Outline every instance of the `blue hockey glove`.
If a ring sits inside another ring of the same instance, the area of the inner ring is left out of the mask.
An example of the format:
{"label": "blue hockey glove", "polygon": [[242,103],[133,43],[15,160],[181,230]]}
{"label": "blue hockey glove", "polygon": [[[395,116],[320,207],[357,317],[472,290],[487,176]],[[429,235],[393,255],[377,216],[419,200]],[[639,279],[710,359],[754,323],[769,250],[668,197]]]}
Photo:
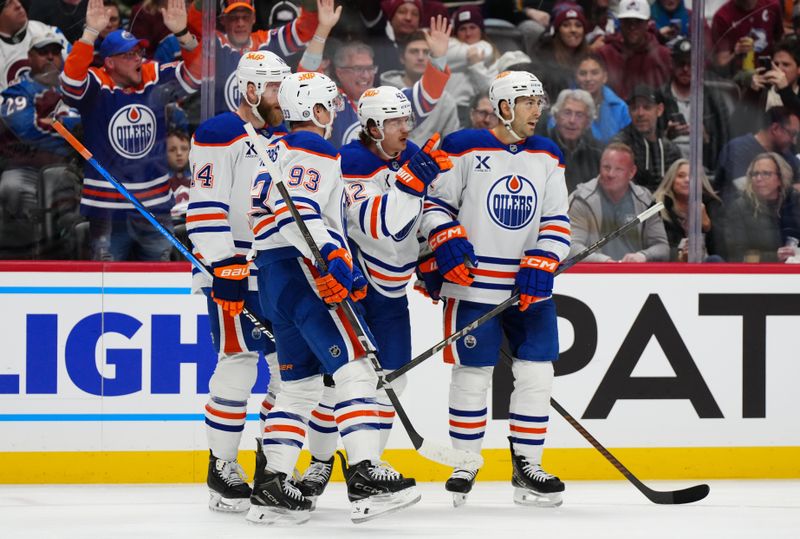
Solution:
{"label": "blue hockey glove", "polygon": [[441,288],[444,281],[442,274],[440,273],[434,256],[429,256],[423,260],[419,261],[416,270],[416,274],[418,279],[414,286],[415,290],[430,298],[434,304],[439,302]]}
{"label": "blue hockey glove", "polygon": [[238,316],[244,308],[244,300],[248,291],[249,263],[244,256],[235,256],[212,264],[213,273],[212,290],[212,299],[221,306],[224,311],[231,316]]}
{"label": "blue hockey glove", "polygon": [[412,195],[421,197],[425,195],[427,187],[440,173],[450,169],[453,165],[447,153],[436,148],[439,141],[439,134],[435,133],[426,143],[423,148],[413,155],[396,173],[396,184],[399,189]]}
{"label": "blue hockey glove", "polygon": [[353,276],[352,289],[350,295],[350,299],[356,302],[366,297],[368,288],[368,282],[361,270],[357,266],[353,266]]}
{"label": "blue hockey glove", "polygon": [[474,279],[467,266],[467,261],[474,267],[479,264],[472,245],[468,240],[464,227],[457,221],[451,221],[432,230],[429,236],[429,243],[434,252],[439,271],[447,280],[462,286],[470,286]]}
{"label": "blue hockey glove", "polygon": [[349,295],[353,282],[352,258],[348,251],[331,243],[326,243],[320,250],[323,257],[327,262],[327,272],[322,273],[315,280],[320,296],[325,303],[332,304],[340,303]]}
{"label": "blue hockey glove", "polygon": [[559,264],[559,258],[554,254],[545,250],[533,249],[525,252],[525,256],[522,258],[515,282],[520,294],[520,311],[525,311],[532,303],[552,296],[553,290],[554,274]]}

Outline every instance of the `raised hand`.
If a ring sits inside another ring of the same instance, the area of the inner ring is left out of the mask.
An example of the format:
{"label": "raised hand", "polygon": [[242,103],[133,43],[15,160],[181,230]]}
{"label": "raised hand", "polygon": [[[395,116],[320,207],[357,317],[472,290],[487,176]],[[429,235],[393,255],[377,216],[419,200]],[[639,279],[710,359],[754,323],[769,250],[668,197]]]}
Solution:
{"label": "raised hand", "polygon": [[452,31],[452,25],[446,17],[439,15],[436,17],[431,17],[430,29],[423,29],[425,39],[430,50],[430,56],[436,58],[443,57],[446,53],[449,45],[449,41]]}
{"label": "raised hand", "polygon": [[343,7],[341,5],[337,7],[334,0],[317,0],[318,23],[318,27],[322,27],[325,29],[329,30],[337,24],[340,18]]}
{"label": "raised hand", "polygon": [[166,7],[160,8],[164,24],[173,34],[184,30],[187,26],[188,17],[184,0],[167,0]]}
{"label": "raised hand", "polygon": [[103,5],[103,0],[89,0],[86,13],[86,26],[91,29],[99,33],[101,31],[108,25],[111,14],[111,9]]}

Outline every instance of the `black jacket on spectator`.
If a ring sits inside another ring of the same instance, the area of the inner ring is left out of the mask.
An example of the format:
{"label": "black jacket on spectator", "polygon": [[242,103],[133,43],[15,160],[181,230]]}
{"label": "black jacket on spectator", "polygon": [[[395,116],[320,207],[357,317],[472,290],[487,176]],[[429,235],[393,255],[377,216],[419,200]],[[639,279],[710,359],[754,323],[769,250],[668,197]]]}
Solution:
{"label": "black jacket on spectator", "polygon": [[664,137],[658,137],[655,142],[648,141],[635,129],[634,125],[630,124],[611,140],[624,143],[631,147],[634,153],[637,170],[634,182],[645,187],[654,193],[671,164],[682,157],[680,150],[676,145]]}
{"label": "black jacket on spectator", "polygon": [[[722,205],[718,200],[704,194],[703,201],[712,226],[709,231],[704,233],[706,250],[708,255],[717,255],[726,258],[725,243],[723,233],[724,227]],[[670,218],[663,220],[670,248],[670,261],[678,261],[678,244],[688,236],[682,222],[683,218],[679,216],[673,207],[674,203],[672,198],[665,196],[664,201],[665,209]]]}
{"label": "black jacket on spectator", "polygon": [[800,229],[800,193],[790,187],[781,208],[768,207],[756,214],[752,202],[743,194],[727,207],[724,232],[728,253],[728,260],[732,262],[750,261],[769,262],[778,262],[777,249],[785,244],[786,236],[794,234]]}
{"label": "black jacket on spectator", "polygon": [[567,145],[562,142],[554,126],[548,131],[547,136],[557,144],[563,153],[565,168],[565,174],[568,193],[573,192],[578,184],[589,181],[597,176],[599,171],[599,163],[603,149],[599,142],[591,135],[591,131],[587,130],[579,140],[574,149],[570,149]]}
{"label": "black jacket on spectator", "polygon": [[81,0],[79,4],[75,5],[66,4],[60,0],[31,0],[28,15],[29,19],[39,21],[49,25],[58,27],[66,37],[71,44],[82,36],[84,26],[88,0]]}
{"label": "black jacket on spectator", "polygon": [[[703,144],[703,164],[710,172],[716,169],[718,157],[723,147],[730,139],[730,128],[729,124],[730,112],[725,104],[715,90],[704,84],[703,95],[704,99],[703,116],[705,131],[708,138]],[[661,90],[661,94],[664,100],[664,112],[659,119],[658,125],[659,132],[666,132],[668,119],[674,114],[680,112],[675,98],[668,83]],[[687,122],[691,122],[691,118],[686,118]]]}

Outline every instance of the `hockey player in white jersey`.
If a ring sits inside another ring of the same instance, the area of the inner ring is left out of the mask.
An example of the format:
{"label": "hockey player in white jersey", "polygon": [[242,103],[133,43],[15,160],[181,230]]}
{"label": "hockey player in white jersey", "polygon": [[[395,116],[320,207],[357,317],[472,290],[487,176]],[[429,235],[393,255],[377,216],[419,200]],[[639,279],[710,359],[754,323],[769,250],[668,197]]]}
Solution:
{"label": "hockey player in white jersey", "polygon": [[[560,506],[564,483],[541,468],[541,458],[548,422],[549,401],[553,379],[553,363],[559,352],[555,307],[552,297],[553,273],[570,249],[570,230],[562,153],[551,140],[533,134],[542,112],[544,93],[540,80],[528,72],[499,73],[490,88],[490,99],[501,124],[491,130],[462,130],[446,137],[442,148],[450,154],[454,166],[430,186],[421,228],[433,250],[440,273],[445,277],[440,296],[446,298],[444,328],[447,336],[467,325],[509,297],[516,288],[520,295],[519,308],[508,309],[444,350],[445,360],[453,365],[449,397],[450,435],[454,447],[479,453],[487,420],[487,393],[498,358],[503,334],[507,337],[513,357],[514,388],[509,407],[510,438],[513,467],[514,501],[521,504]],[[445,487],[453,493],[456,506],[463,504],[479,470],[455,469]]]}
{"label": "hockey player in white jersey", "polygon": [[[335,84],[323,74],[308,72],[288,76],[280,86],[279,101],[291,132],[268,149],[271,162],[255,179],[253,190],[253,226],[260,297],[265,313],[274,325],[282,383],[274,408],[267,415],[263,441],[266,464],[257,466],[248,520],[259,523],[300,523],[308,520],[311,504],[290,479],[304,439],[310,416],[322,396],[322,373],[331,374],[336,384],[336,400],[332,412],[345,447],[349,465],[343,465],[349,499],[352,503],[351,519],[356,523],[407,507],[421,499],[414,482],[379,461],[380,434],[376,396],[377,378],[355,333],[337,304],[350,298],[356,302],[366,294],[367,281],[352,261],[346,238],[346,202],[338,153],[327,140],[336,112],[343,106]],[[311,251],[274,183],[272,174],[281,178],[329,267],[323,274],[312,263]]]}
{"label": "hockey player in white jersey", "polygon": [[276,99],[280,83],[291,71],[282,59],[268,51],[254,51],[241,56],[236,72],[242,100],[236,112],[225,112],[201,124],[193,136],[190,154],[192,176],[187,217],[187,229],[197,255],[213,272],[213,281],[195,270],[193,288],[206,292],[214,344],[219,355],[217,366],[209,382],[210,396],[205,409],[205,421],[210,452],[207,482],[211,495],[209,508],[222,511],[241,512],[248,510],[251,490],[237,461],[238,448],[245,423],[247,402],[256,379],[259,352],[265,353],[270,373],[270,383],[261,408],[262,423],[274,402],[280,379],[274,344],[240,313],[246,299],[248,309],[259,314],[259,301],[257,293],[257,270],[251,270],[247,256],[251,249],[253,236],[249,223],[251,181],[258,168],[259,160],[247,137],[243,125],[252,122],[268,143],[284,134],[283,119]]}
{"label": "hockey player in white jersey", "polygon": [[[420,249],[417,233],[427,187],[441,172],[453,166],[445,153],[436,149],[439,138],[436,134],[421,151],[408,137],[413,127],[413,114],[411,105],[404,93],[395,87],[384,86],[366,90],[358,101],[358,114],[362,129],[358,139],[347,144],[340,150],[342,171],[348,199],[348,234],[355,264],[367,278],[368,294],[357,305],[377,342],[382,366],[386,374],[411,360],[411,332],[406,286],[416,267]],[[332,413],[335,403],[335,389],[327,384],[320,403],[310,419],[308,434],[312,460],[301,481],[301,491],[314,499],[322,494],[330,478],[339,433]],[[384,450],[396,412],[382,388],[377,397],[381,437],[380,454]],[[391,382],[397,395],[401,395],[407,381],[404,375]]]}

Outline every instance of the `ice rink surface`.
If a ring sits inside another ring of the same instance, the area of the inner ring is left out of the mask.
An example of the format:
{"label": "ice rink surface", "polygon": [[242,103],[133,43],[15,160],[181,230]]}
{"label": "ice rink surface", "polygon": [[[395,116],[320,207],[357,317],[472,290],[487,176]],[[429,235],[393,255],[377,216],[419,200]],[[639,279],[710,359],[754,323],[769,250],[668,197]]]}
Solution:
{"label": "ice rink surface", "polygon": [[[290,528],[249,525],[241,515],[213,513],[206,508],[207,492],[203,485],[0,485],[0,539],[37,538],[55,539],[134,538],[138,539],[219,538],[323,538],[358,537],[380,539],[393,537],[510,538],[693,538],[741,538],[755,539],[800,538],[800,480],[768,481],[710,481],[711,494],[699,503],[682,506],[658,506],[651,503],[627,482],[567,481],[564,506],[554,509],[515,506],[512,501],[512,487],[507,483],[477,483],[466,506],[455,510],[441,484],[421,483],[422,502],[404,511],[356,526],[349,521],[349,506],[342,483],[331,483],[308,524]],[[686,487],[701,481],[647,481],[648,486],[660,490]]]}

